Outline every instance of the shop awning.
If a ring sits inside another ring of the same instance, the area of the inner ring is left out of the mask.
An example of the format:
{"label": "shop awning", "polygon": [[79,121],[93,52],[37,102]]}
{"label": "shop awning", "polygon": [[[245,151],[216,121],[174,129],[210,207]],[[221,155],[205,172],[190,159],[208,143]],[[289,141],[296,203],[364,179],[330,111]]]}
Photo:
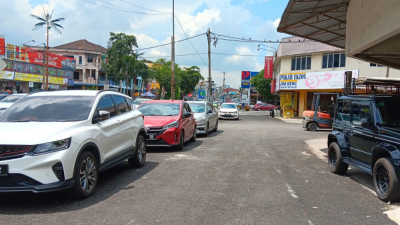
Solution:
{"label": "shop awning", "polygon": [[349,0],[314,0],[310,1],[300,0],[290,0],[283,14],[277,31],[308,39],[313,40],[341,48],[345,49],[346,31],[346,17],[347,7]]}

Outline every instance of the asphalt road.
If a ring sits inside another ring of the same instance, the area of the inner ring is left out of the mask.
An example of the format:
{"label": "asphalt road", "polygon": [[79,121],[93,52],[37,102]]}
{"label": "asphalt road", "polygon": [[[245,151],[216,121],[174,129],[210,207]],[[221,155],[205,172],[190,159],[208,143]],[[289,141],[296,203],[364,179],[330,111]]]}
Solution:
{"label": "asphalt road", "polygon": [[323,138],[329,133],[325,131],[313,132],[302,131],[300,124],[288,123],[262,115],[242,115],[239,121],[220,121],[219,131],[207,137],[199,137],[196,143],[188,143],[183,151],[173,151],[169,149],[150,149],[145,167],[134,170],[125,162],[99,175],[101,180],[95,195],[88,199],[80,201],[71,200],[63,193],[39,194],[0,194],[0,224],[229,224],[389,224],[395,224],[383,213],[387,205],[379,200],[358,183],[345,176],[338,176],[330,173],[326,162],[319,159],[309,150],[304,140]]}

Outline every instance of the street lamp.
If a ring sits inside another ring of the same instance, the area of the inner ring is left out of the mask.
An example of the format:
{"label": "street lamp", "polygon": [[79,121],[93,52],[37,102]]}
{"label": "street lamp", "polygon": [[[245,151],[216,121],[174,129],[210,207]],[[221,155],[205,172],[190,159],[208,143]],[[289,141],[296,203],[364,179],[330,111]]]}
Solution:
{"label": "street lamp", "polygon": [[262,44],[259,44],[258,47],[260,47],[260,45],[267,47],[269,47],[275,50],[276,53],[277,51],[277,49],[271,46],[266,45]]}
{"label": "street lamp", "polygon": [[264,50],[269,51],[273,53],[274,53],[274,56],[276,52],[268,49],[260,48],[260,47],[256,50],[259,51],[260,49]]}

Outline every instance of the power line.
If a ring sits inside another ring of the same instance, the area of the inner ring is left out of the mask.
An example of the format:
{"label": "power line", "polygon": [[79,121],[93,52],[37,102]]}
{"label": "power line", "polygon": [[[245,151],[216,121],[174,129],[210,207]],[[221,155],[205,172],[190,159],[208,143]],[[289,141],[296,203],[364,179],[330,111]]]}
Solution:
{"label": "power line", "polygon": [[[272,40],[266,41],[265,39],[263,40],[254,40],[241,38],[224,35],[219,34],[215,33],[211,33],[219,37],[226,37],[224,38],[216,38],[219,40],[231,41],[240,42],[257,43],[305,43],[314,42],[316,41],[302,39],[304,40],[302,42],[299,38],[297,41],[291,41],[283,42],[278,40],[276,41],[270,41]],[[229,38],[231,39],[226,39]]]}
{"label": "power line", "polygon": [[143,7],[139,6],[123,0],[119,0],[121,1],[134,6],[140,8],[155,12],[166,14],[170,14],[172,13],[168,13],[159,11],[153,10]]}
{"label": "power line", "polygon": [[113,6],[118,8],[113,8],[105,6],[106,5],[101,5],[96,3],[85,0],[81,0],[83,1],[94,5],[100,6],[105,8],[114,10],[124,12],[135,14],[150,15],[166,15],[164,14],[153,14],[142,12],[130,10],[118,9],[119,8],[123,8],[118,6],[117,6],[110,3],[105,2],[101,0],[97,0],[106,4],[112,5]]}
{"label": "power line", "polygon": [[[165,43],[167,44],[163,44],[155,46],[144,48],[138,49],[140,50],[144,50],[151,49],[164,46],[169,45],[171,45],[171,43]],[[189,40],[190,40],[190,39],[204,35],[204,33],[190,37],[188,37],[188,38],[177,41],[174,42],[177,43],[184,41]]]}
{"label": "power line", "polygon": [[[266,56],[252,55],[245,55],[235,54],[223,53],[219,53],[213,52],[210,54],[222,55],[235,56],[252,57],[264,57]],[[201,54],[199,55],[209,54],[207,53],[190,53],[192,54],[188,54],[174,55],[177,56],[189,56],[197,55]],[[144,58],[169,58],[172,56],[151,56],[147,57],[145,56],[141,56]]]}
{"label": "power line", "polygon": [[[203,59],[194,46],[190,40],[191,39],[188,39],[193,48],[195,51],[199,56],[199,57],[205,65],[205,66],[209,66],[208,65]],[[184,30],[181,24],[176,15],[175,16],[175,17],[183,32],[187,38],[189,37],[188,36]]]}

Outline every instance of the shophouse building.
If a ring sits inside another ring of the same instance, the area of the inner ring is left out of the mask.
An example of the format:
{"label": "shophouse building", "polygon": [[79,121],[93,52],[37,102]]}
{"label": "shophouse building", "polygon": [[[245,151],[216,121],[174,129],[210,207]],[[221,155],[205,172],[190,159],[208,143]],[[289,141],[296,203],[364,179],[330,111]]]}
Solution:
{"label": "shophouse building", "polygon": [[[0,57],[5,61],[6,66],[0,73],[0,91],[9,90],[15,93],[28,93],[38,91],[45,89],[44,82],[46,75],[46,71],[45,52],[43,51],[25,46],[20,46],[8,43],[7,44],[3,38],[0,42]],[[48,90],[66,90],[68,86],[72,83],[73,77],[76,67],[75,59],[56,54],[49,54],[48,71]]]}
{"label": "shophouse building", "polygon": [[274,80],[273,91],[280,96],[280,106],[288,105],[292,106],[301,116],[304,110],[311,109],[313,93],[318,92],[334,92],[341,93],[344,86],[344,71],[353,71],[353,78],[370,77],[400,77],[400,71],[395,69],[388,69],[380,65],[359,60],[352,58],[346,56],[343,49],[297,37],[291,37],[287,38],[283,38],[277,51],[274,63]]}
{"label": "shophouse building", "polygon": [[[48,50],[52,53],[62,55],[66,57],[74,59],[76,62],[76,70],[73,74],[73,78],[74,84],[67,89],[87,90],[88,89],[103,90],[106,82],[106,75],[101,63],[106,62],[106,57],[107,49],[99,45],[90,42],[84,39],[52,47]],[[118,84],[109,84],[111,89],[113,85],[118,87]]]}

